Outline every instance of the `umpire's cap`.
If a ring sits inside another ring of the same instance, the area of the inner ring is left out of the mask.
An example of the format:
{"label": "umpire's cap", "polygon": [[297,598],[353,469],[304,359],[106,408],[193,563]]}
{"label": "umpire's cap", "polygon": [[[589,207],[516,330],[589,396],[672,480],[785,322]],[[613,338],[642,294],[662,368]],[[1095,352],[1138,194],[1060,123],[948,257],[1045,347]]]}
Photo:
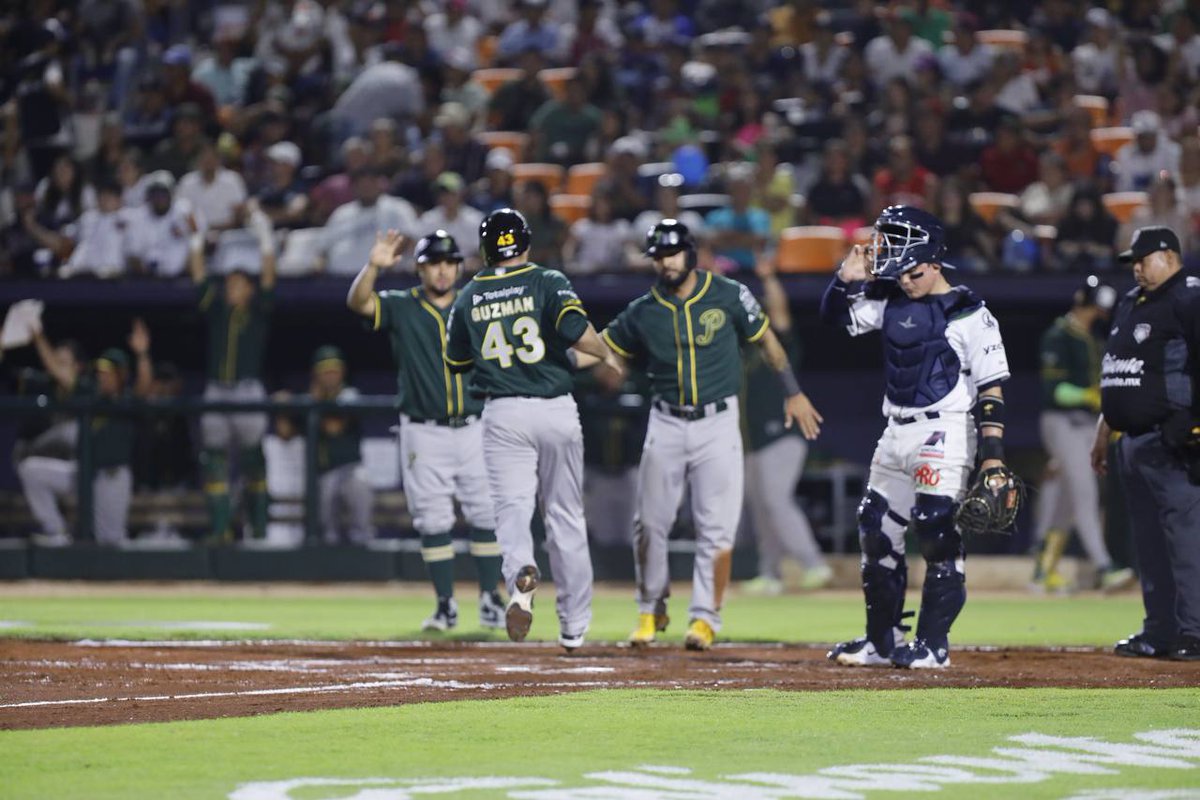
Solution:
{"label": "umpire's cap", "polygon": [[420,239],[415,248],[415,261],[418,265],[443,261],[462,262],[464,258],[455,239],[446,230],[438,229]]}
{"label": "umpire's cap", "polygon": [[666,217],[647,231],[644,250],[645,255],[654,258],[662,258],[681,251],[694,252],[696,248],[695,240],[687,226],[677,220]]}
{"label": "umpire's cap", "polygon": [[501,208],[490,213],[482,222],[480,228],[480,248],[485,266],[493,266],[503,261],[517,257],[529,249],[531,241],[531,232],[525,217],[513,208]]}

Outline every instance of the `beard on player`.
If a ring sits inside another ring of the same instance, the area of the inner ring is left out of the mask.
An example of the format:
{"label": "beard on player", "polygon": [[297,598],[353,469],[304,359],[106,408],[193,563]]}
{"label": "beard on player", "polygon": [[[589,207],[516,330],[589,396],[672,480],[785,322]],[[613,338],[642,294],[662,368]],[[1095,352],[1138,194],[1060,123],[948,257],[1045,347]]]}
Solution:
{"label": "beard on player", "polygon": [[432,262],[419,266],[419,273],[423,290],[432,297],[439,298],[445,297],[453,291],[461,272],[461,262],[445,260],[444,261]]}
{"label": "beard on player", "polygon": [[687,278],[692,269],[689,265],[689,253],[685,250],[681,250],[654,260],[654,267],[657,274],[659,285],[666,289],[672,290],[679,287]]}

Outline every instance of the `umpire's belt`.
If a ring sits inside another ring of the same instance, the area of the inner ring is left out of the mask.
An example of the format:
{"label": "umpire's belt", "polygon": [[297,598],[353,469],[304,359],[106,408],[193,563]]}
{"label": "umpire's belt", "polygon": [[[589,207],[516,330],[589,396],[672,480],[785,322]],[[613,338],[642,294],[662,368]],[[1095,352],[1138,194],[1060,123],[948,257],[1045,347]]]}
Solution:
{"label": "umpire's belt", "polygon": [[891,418],[896,424],[903,425],[908,425],[923,420],[932,420],[940,418],[941,414],[935,410],[930,412],[921,412],[912,416],[904,417],[896,416]]}
{"label": "umpire's belt", "polygon": [[478,415],[471,415],[467,416],[458,416],[445,418],[429,419],[414,417],[406,417],[407,422],[415,424],[454,428],[458,428],[465,427],[474,423],[479,419]]}
{"label": "umpire's belt", "polygon": [[653,400],[653,408],[674,417],[690,421],[698,420],[725,411],[729,408],[729,403],[724,399],[701,406],[678,406],[672,405],[660,399]]}

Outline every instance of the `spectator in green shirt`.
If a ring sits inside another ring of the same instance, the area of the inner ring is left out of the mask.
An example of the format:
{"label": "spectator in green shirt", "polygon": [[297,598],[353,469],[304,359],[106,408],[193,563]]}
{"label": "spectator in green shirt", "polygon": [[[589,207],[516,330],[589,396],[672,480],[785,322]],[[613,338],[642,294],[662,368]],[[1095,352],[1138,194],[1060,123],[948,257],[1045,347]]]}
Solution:
{"label": "spectator in green shirt", "polygon": [[588,149],[600,127],[602,114],[599,109],[587,102],[586,90],[581,80],[576,76],[565,83],[565,96],[563,100],[551,99],[540,107],[529,122],[529,128],[533,138],[533,151],[539,160],[570,165],[585,161]]}

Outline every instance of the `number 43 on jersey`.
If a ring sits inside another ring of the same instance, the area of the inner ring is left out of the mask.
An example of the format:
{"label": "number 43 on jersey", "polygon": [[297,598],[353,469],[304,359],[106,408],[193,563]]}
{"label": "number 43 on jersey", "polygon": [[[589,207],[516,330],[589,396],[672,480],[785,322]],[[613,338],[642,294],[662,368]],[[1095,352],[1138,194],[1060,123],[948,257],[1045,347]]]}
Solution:
{"label": "number 43 on jersey", "polygon": [[519,341],[519,346],[515,347],[510,343],[502,321],[493,321],[488,325],[483,338],[480,352],[485,359],[497,361],[501,367],[506,369],[512,367],[514,354],[523,364],[535,364],[544,358],[546,350],[537,321],[531,317],[526,316],[516,319],[512,324],[512,336]]}

